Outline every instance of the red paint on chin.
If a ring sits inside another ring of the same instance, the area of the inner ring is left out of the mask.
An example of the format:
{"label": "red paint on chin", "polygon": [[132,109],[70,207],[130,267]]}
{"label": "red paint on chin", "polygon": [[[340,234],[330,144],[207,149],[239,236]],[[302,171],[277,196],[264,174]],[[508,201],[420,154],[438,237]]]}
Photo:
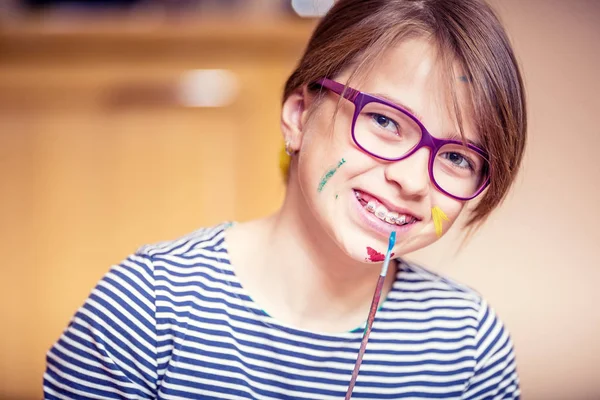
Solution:
{"label": "red paint on chin", "polygon": [[[385,255],[381,253],[370,247],[366,247],[368,255],[367,260],[373,262],[380,262],[385,260]],[[394,253],[392,253],[390,258],[394,256]]]}

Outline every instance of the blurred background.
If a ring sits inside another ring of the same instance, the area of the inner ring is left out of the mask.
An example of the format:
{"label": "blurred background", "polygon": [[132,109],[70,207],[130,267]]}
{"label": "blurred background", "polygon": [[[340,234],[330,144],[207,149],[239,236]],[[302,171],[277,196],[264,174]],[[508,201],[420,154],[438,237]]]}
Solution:
{"label": "blurred background", "polygon": [[[248,0],[4,0],[0,2],[0,249],[2,256],[0,286],[0,399],[40,399],[45,353],[104,273],[142,244],[176,238],[195,229],[225,220],[246,220],[275,211],[283,199],[284,187],[277,162],[282,140],[278,124],[283,83],[298,60],[319,15],[331,6],[332,1]],[[600,124],[596,121],[600,106],[600,2],[595,0],[497,0],[493,2],[507,26],[524,71],[530,106],[530,141],[523,170],[509,199],[461,252],[456,251],[461,238],[456,228],[431,248],[413,255],[413,259],[476,288],[492,303],[514,336],[524,399],[600,399],[600,215]]]}

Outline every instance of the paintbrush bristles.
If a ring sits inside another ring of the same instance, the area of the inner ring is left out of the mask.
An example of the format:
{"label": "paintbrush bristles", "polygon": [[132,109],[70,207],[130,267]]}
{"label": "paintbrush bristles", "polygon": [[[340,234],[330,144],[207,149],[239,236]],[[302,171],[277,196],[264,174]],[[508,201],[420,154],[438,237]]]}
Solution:
{"label": "paintbrush bristles", "polygon": [[395,244],[396,240],[396,233],[394,230],[390,235],[388,243],[388,248],[384,261],[380,275],[381,276],[386,276],[388,269],[390,261],[391,256],[391,252]]}

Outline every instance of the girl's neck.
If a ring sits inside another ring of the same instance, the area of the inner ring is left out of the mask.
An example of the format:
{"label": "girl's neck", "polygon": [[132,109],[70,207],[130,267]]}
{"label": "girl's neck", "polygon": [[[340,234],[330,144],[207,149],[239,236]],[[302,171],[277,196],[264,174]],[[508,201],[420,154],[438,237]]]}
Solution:
{"label": "girl's neck", "polygon": [[[326,332],[348,331],[359,326],[365,321],[380,271],[379,266],[370,266],[352,259],[342,251],[320,226],[306,204],[302,204],[302,195],[290,188],[283,206],[279,212],[267,218],[239,225],[232,229],[227,238],[232,264],[241,283],[257,303],[269,314],[279,320],[294,327]],[[386,279],[383,298],[391,288],[395,277],[396,265],[390,265],[390,271]]]}

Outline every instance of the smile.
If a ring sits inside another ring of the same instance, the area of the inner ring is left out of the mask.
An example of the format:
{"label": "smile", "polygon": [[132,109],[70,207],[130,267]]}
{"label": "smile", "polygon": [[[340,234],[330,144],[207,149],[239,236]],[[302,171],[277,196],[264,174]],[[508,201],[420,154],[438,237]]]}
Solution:
{"label": "smile", "polygon": [[365,210],[372,214],[380,220],[392,225],[403,226],[415,223],[419,220],[414,216],[405,212],[403,213],[396,211],[390,210],[380,203],[376,198],[358,190],[354,190],[355,195],[358,200]]}

